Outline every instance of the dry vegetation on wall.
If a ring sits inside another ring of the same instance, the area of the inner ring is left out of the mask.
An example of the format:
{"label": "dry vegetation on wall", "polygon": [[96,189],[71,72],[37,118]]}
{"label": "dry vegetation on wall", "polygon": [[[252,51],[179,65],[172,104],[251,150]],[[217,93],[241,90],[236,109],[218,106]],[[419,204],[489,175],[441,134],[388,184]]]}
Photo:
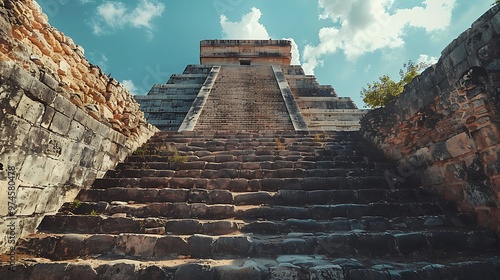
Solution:
{"label": "dry vegetation on wall", "polygon": [[94,118],[127,136],[138,136],[138,129],[146,123],[144,115],[139,109],[138,104],[124,86],[114,79],[109,77],[96,65],[92,65],[85,57],[83,48],[75,44],[71,38],[49,25],[47,16],[43,13],[39,5],[33,0],[0,0],[0,60],[15,63],[23,68],[45,84],[67,98]]}

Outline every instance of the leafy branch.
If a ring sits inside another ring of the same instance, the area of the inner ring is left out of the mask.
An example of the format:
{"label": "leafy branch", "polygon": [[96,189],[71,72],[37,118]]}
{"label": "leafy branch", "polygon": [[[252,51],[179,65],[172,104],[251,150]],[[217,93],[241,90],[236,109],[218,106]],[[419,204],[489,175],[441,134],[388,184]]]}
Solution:
{"label": "leafy branch", "polygon": [[397,98],[404,90],[404,86],[411,82],[414,78],[420,74],[422,70],[430,66],[429,64],[423,62],[416,64],[410,60],[408,63],[403,64],[403,69],[400,70],[400,80],[396,82],[387,75],[379,76],[379,80],[372,83],[368,83],[366,89],[364,86],[361,91],[361,96],[367,105],[367,107],[374,108],[385,106]]}

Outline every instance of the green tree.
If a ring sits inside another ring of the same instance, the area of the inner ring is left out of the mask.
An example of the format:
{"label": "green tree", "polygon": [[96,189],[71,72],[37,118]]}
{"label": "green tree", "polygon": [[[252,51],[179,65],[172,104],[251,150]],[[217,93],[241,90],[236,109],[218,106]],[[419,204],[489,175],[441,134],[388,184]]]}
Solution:
{"label": "green tree", "polygon": [[423,62],[416,64],[410,60],[408,63],[403,64],[403,69],[400,70],[400,80],[397,82],[395,81],[387,75],[379,76],[379,80],[372,83],[368,83],[366,89],[364,86],[361,91],[361,96],[366,104],[366,107],[375,108],[384,106],[396,99],[399,94],[403,92],[404,86],[412,81],[415,77],[419,75],[422,70],[430,66],[429,64]]}
{"label": "green tree", "polygon": [[500,4],[500,0],[496,0],[493,4],[492,2],[492,6],[498,4]]}

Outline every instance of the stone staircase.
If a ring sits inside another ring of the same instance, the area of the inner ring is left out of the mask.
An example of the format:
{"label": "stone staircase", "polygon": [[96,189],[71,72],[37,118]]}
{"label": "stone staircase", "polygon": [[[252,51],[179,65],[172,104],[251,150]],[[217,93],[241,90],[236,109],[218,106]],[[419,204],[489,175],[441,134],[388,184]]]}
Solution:
{"label": "stone staircase", "polygon": [[294,129],[288,112],[282,96],[279,94],[280,90],[275,75],[271,66],[221,66],[220,71],[199,119],[194,130],[250,130],[254,131],[265,130],[279,130]]}
{"label": "stone staircase", "polygon": [[[21,279],[254,279],[341,279],[346,280],[377,279],[500,279],[500,262],[497,236],[490,230],[478,228],[473,215],[456,213],[451,206],[410,180],[391,186],[384,177],[385,172],[396,172],[396,168],[355,132],[299,132],[289,131],[257,133],[196,131],[177,133],[159,132],[144,146],[100,180],[96,180],[91,189],[82,191],[74,202],[65,204],[56,215],[46,217],[39,227],[39,232],[21,240],[17,246],[20,260],[15,275]],[[9,272],[3,264],[0,279],[9,279]]]}

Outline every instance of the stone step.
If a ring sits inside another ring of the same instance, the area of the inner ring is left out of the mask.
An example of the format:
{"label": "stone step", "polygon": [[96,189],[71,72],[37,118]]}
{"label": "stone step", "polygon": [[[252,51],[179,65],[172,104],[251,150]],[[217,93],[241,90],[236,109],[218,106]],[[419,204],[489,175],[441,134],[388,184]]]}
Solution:
{"label": "stone step", "polygon": [[[217,152],[225,152],[235,150],[251,150],[256,153],[275,152],[279,151],[300,152],[306,154],[322,153],[328,155],[352,154],[353,156],[356,154],[366,154],[375,153],[375,151],[366,150],[367,146],[346,146],[342,145],[338,147],[330,146],[324,146],[320,143],[311,143],[311,145],[305,145],[305,143],[298,145],[295,142],[293,145],[273,142],[268,143],[234,143],[222,145],[189,145],[185,143],[181,144],[177,143],[160,143],[162,144],[154,143],[146,144],[139,149],[142,150],[146,153],[159,152],[191,152],[206,151],[214,153]],[[346,151],[353,151],[350,153]]]}
{"label": "stone step", "polygon": [[[77,201],[84,202],[95,202],[104,201],[110,203],[114,201],[121,201],[126,202],[133,201],[137,203],[160,202],[181,202],[215,204],[256,205],[265,204],[299,206],[315,204],[350,203],[395,202],[425,202],[436,200],[435,196],[430,192],[424,189],[368,189],[346,190],[320,190],[312,191],[290,190],[280,190],[276,192],[266,192],[262,191],[252,192],[232,193],[227,190],[183,189],[173,189],[165,188],[161,189],[141,188],[126,188],[118,187],[116,188],[82,190],[77,197]],[[66,203],[63,209],[68,209],[75,208],[75,202],[70,203]],[[79,208],[83,208],[85,204],[80,203]]]}
{"label": "stone step", "polygon": [[191,137],[178,137],[178,135],[168,135],[166,136],[157,134],[151,137],[147,144],[163,144],[178,143],[198,145],[202,147],[211,146],[223,146],[227,144],[247,144],[249,143],[253,146],[259,146],[259,143],[266,145],[275,145],[279,142],[288,146],[302,144],[312,146],[331,146],[354,145],[359,147],[363,147],[363,137],[359,135],[357,136],[339,136],[316,133],[316,134],[296,136],[288,136],[277,134],[261,135],[257,134],[244,136],[244,135],[231,134],[221,136],[212,134],[210,135],[202,135]]}
{"label": "stone step", "polygon": [[436,216],[400,217],[389,219],[384,217],[368,216],[355,219],[343,218],[333,218],[325,220],[303,219],[288,219],[284,221],[274,221],[268,220],[250,221],[248,220],[242,225],[240,230],[245,233],[268,234],[286,234],[294,232],[304,232],[308,233],[321,232],[333,232],[357,230],[376,232],[382,232],[390,230],[411,231],[425,231],[435,229],[466,228],[474,225],[474,216],[465,214],[467,215],[451,216],[442,215]]}
{"label": "stone step", "polygon": [[[275,192],[279,190],[301,190],[310,191],[314,190],[365,189],[391,189],[384,176],[365,176],[363,177],[318,177],[296,178],[273,178],[251,179],[237,178],[239,179],[225,178],[210,179],[204,178],[199,178],[159,177],[125,178],[104,178],[95,180],[93,184],[93,189],[104,189],[117,187],[138,188],[160,188],[189,189],[196,188],[212,190],[217,189],[229,190],[234,192],[267,191]],[[400,188],[414,188],[411,181],[397,186]]]}
{"label": "stone step", "polygon": [[215,130],[197,130],[193,131],[182,131],[180,132],[164,131],[157,132],[151,139],[152,141],[176,139],[192,140],[193,139],[202,139],[241,140],[262,140],[279,138],[292,139],[302,139],[306,140],[313,139],[316,141],[321,141],[336,142],[362,139],[362,135],[357,131],[298,131],[292,130],[270,131],[251,132],[247,131]]}
{"label": "stone step", "polygon": [[299,156],[273,157],[275,156],[256,156],[246,155],[240,157],[224,156],[208,156],[200,157],[188,156],[182,161],[173,162],[171,157],[154,158],[154,160],[149,160],[146,158],[142,161],[136,161],[121,163],[114,169],[117,171],[135,169],[173,170],[210,169],[218,170],[221,169],[251,169],[249,170],[264,169],[273,170],[281,168],[314,169],[337,169],[337,172],[344,171],[340,174],[346,174],[359,172],[365,170],[375,170],[381,174],[387,169],[394,170],[394,165],[380,162],[362,161],[357,162],[355,161],[339,160],[335,161],[329,160],[316,160]]}
{"label": "stone step", "polygon": [[[130,258],[143,260],[173,258],[181,256],[189,256],[193,258],[215,258],[224,259],[238,257],[266,257],[287,254],[312,255],[324,255],[331,257],[406,257],[416,258],[444,256],[451,253],[458,257],[462,254],[473,253],[486,253],[497,250],[497,237],[493,232],[485,230],[470,231],[452,230],[436,230],[424,232],[406,232],[390,231],[378,233],[355,231],[323,234],[319,233],[291,233],[284,235],[245,235],[241,234],[213,236],[203,235],[164,235],[142,234],[97,234],[93,235],[81,234],[65,234],[33,235],[28,238],[21,239],[18,245],[19,253],[33,255],[54,260],[66,260],[93,255],[101,255],[107,258]],[[39,250],[43,248],[53,248],[53,250]]]}
{"label": "stone step", "polygon": [[229,132],[224,135],[207,132],[203,134],[185,137],[180,134],[171,133],[166,135],[164,135],[161,131],[150,138],[150,143],[166,143],[170,142],[183,143],[204,143],[212,145],[222,145],[226,143],[271,143],[276,142],[276,139],[285,144],[302,143],[324,143],[327,145],[353,145],[362,146],[363,137],[357,132],[353,132],[349,135],[339,135],[324,133],[315,133],[304,135],[286,135],[272,132],[268,134],[257,133],[244,135]]}
{"label": "stone step", "polygon": [[[45,275],[47,279],[110,279],[111,275],[119,279],[149,279],[153,280],[192,279],[214,280],[229,279],[259,279],[263,280],[284,279],[322,279],[369,280],[391,279],[398,280],[410,279],[415,280],[442,279],[464,280],[477,279],[500,280],[500,260],[493,256],[473,256],[467,261],[451,258],[440,259],[433,263],[428,261],[413,263],[402,263],[392,260],[380,260],[376,263],[362,259],[330,258],[325,256],[295,255],[283,255],[276,258],[260,259],[233,259],[224,261],[207,259],[179,261],[142,261],[122,260],[118,261],[96,260],[92,261],[80,260],[53,262],[41,260],[37,263],[30,262],[17,266],[16,275],[20,275],[21,279],[28,279],[30,275]],[[12,274],[7,264],[2,264],[0,268],[0,279],[9,279]]]}
{"label": "stone step", "polygon": [[369,153],[376,154],[379,152],[367,149],[367,146],[355,146],[346,144],[335,146],[322,143],[303,143],[299,144],[295,143],[283,143],[276,141],[277,142],[262,143],[258,142],[238,143],[226,143],[223,145],[205,145],[193,142],[191,143],[178,143],[174,142],[154,143],[145,144],[140,150],[151,151],[156,151],[185,152],[190,151],[195,152],[200,151],[219,152],[237,150],[250,150],[258,152],[265,151],[283,151],[309,153],[329,153],[329,155],[342,155],[371,154]]}
{"label": "stone step", "polygon": [[[223,178],[230,178],[235,179],[239,178],[248,179],[281,178],[333,177],[355,176],[356,172],[338,168],[334,168],[330,169],[326,168],[311,169],[295,168],[256,169],[241,168],[242,165],[239,162],[230,162],[223,164],[215,163],[208,163],[204,166],[201,164],[192,164],[193,167],[202,167],[201,169],[195,168],[187,169],[189,168],[175,170],[165,169],[161,169],[162,166],[169,167],[173,166],[163,163],[156,164],[154,163],[146,163],[148,169],[125,169],[114,171],[108,171],[105,178],[131,178],[154,177],[200,178],[212,179]],[[384,172],[362,172],[366,170],[360,169],[357,176],[381,176]],[[253,163],[243,165],[245,167],[252,167]]]}
{"label": "stone step", "polygon": [[[205,148],[194,146],[182,146],[178,145],[173,148],[166,148],[163,146],[141,147],[139,151],[144,149],[144,154],[158,155],[159,152],[175,152],[182,154],[211,153],[211,155],[226,154],[233,154],[237,155],[252,154],[261,155],[265,154],[282,155],[300,155],[309,156],[313,155],[334,157],[332,156],[370,156],[379,155],[378,151],[366,150],[362,148],[349,147],[349,148],[338,150],[329,149],[328,147],[313,147],[295,146],[277,145],[275,144],[271,146],[230,145],[224,146],[213,146]],[[134,155],[138,155],[136,152]],[[385,161],[382,157],[381,159]]]}
{"label": "stone step", "polygon": [[110,205],[104,202],[86,203],[74,210],[61,209],[61,213],[94,214],[102,214],[110,216],[116,214],[126,214],[127,216],[143,218],[152,217],[162,217],[176,219],[194,218],[203,219],[226,219],[230,218],[245,219],[284,220],[292,218],[301,219],[315,219],[324,220],[338,217],[359,218],[366,216],[382,216],[387,218],[404,217],[414,217],[428,215],[442,215],[449,206],[434,202],[390,203],[344,204],[327,204],[302,206],[250,205],[236,206],[232,204],[214,204],[178,202],[174,203],[166,202],[159,202],[146,204],[121,202],[114,203]]}
{"label": "stone step", "polygon": [[[287,150],[278,148],[273,150],[272,154],[275,161],[284,160],[281,158],[289,157],[295,159],[292,161],[302,161],[306,158],[330,161],[336,157],[338,161],[349,161],[351,157],[363,157],[365,161],[367,160],[371,162],[388,162],[385,158],[377,152],[373,151],[349,150],[341,150],[335,151],[323,149],[316,149],[313,154],[304,152]],[[190,161],[199,161],[201,157],[206,157],[211,162],[216,162],[212,156],[228,155],[232,155],[241,161],[246,156],[249,158],[255,156],[257,159],[264,151],[256,151],[251,147],[238,147],[224,150],[214,149],[216,151],[211,151],[204,149],[191,148],[191,151],[177,151],[177,154],[183,156],[187,156]],[[126,161],[129,162],[169,162],[174,154],[176,153],[171,151],[166,151],[159,149],[155,149],[150,152],[146,150],[139,155],[138,154],[129,156]],[[340,160],[342,157],[346,157],[345,160]]]}
{"label": "stone step", "polygon": [[467,260],[449,257],[434,261],[427,259],[420,262],[414,262],[402,263],[397,260],[384,259],[378,258],[376,262],[371,261],[360,258],[331,258],[321,255],[314,256],[308,255],[282,255],[275,258],[214,260],[209,259],[191,260],[142,261],[124,260],[90,260],[52,261],[40,259],[36,262],[28,262],[17,265],[15,273],[9,270],[9,265],[5,262],[0,265],[0,279],[11,279],[14,273],[20,279],[30,279],[30,275],[43,275],[47,279],[113,279],[147,279],[156,280],[201,279],[205,280],[240,279],[258,279],[262,280],[289,279],[313,279],[324,280],[331,279],[354,280],[379,280],[383,279],[402,280],[427,280],[432,279],[469,280],[473,279],[490,280],[500,279],[500,258],[493,256],[470,256]]}
{"label": "stone step", "polygon": [[209,220],[187,219],[146,218],[141,218],[125,217],[125,215],[117,215],[109,217],[104,215],[52,215],[46,217],[42,222],[38,228],[39,232],[62,234],[60,233],[77,234],[109,234],[132,233],[143,234],[174,235],[200,234],[211,235],[225,235],[235,233],[239,233],[240,228],[246,223],[240,220]]}
{"label": "stone step", "polygon": [[388,218],[373,216],[362,217],[357,219],[341,218],[335,218],[324,220],[302,219],[289,219],[282,221],[264,220],[207,220],[185,219],[149,218],[135,218],[120,214],[116,214],[112,216],[98,215],[65,215],[59,214],[46,217],[38,227],[39,232],[61,234],[108,234],[131,233],[169,235],[173,234],[180,235],[204,234],[209,235],[223,235],[242,232],[260,234],[286,234],[294,232],[310,233],[323,232],[339,232],[355,230],[364,230],[372,232],[384,232],[389,230],[410,231],[424,231],[437,229],[466,228],[471,228],[474,220],[472,215],[449,215],[429,216]]}
{"label": "stone step", "polygon": [[444,210],[440,204],[436,203],[370,203],[368,204],[345,204],[323,205],[310,205],[306,207],[278,206],[237,206],[235,209],[235,217],[238,219],[252,219],[275,220],[284,220],[292,218],[299,219],[315,219],[324,220],[339,217],[352,218],[356,219],[366,216],[382,216],[387,218],[404,217],[413,217],[429,215],[438,215],[443,214]]}
{"label": "stone step", "polygon": [[[259,156],[251,156],[247,155],[240,157],[230,158],[226,155],[223,157],[228,161],[222,161],[222,156],[208,156],[192,158],[194,156],[185,156],[191,160],[183,162],[171,162],[169,157],[145,157],[140,161],[133,161],[118,164],[113,172],[117,173],[121,172],[123,176],[126,176],[130,170],[144,169],[151,170],[209,170],[232,169],[243,170],[247,169],[252,170],[257,170],[261,169],[268,170],[273,170],[285,168],[312,170],[327,170],[319,172],[328,172],[331,168],[342,174],[358,173],[365,174],[384,174],[384,169],[369,168],[370,162],[363,159],[350,161],[345,159],[339,160],[302,160],[297,161],[276,159],[270,160],[258,160],[265,157]],[[353,163],[354,168],[348,169],[337,167],[340,165],[345,166],[346,162]]]}
{"label": "stone step", "polygon": [[[40,234],[27,237],[17,245],[18,254],[23,257],[21,271],[39,272],[45,269],[43,258],[54,260],[66,260],[74,266],[85,259],[94,260],[84,271],[99,272],[99,279],[105,279],[106,269],[112,269],[115,277],[124,269],[124,280],[139,272],[142,279],[245,279],[418,279],[423,275],[432,277],[423,279],[447,279],[440,276],[449,275],[459,278],[467,274],[465,267],[484,268],[486,279],[498,271],[500,263],[490,262],[490,255],[499,256],[497,237],[492,231],[479,229],[474,214],[454,214],[451,207],[410,179],[392,187],[383,174],[388,171],[396,171],[395,166],[369,145],[363,143],[358,133],[317,133],[285,132],[277,133],[193,132],[178,133],[160,132],[141,148],[142,152],[132,156],[95,182],[92,189],[82,191],[75,202],[65,204],[56,215],[46,217],[39,226]],[[152,268],[147,271],[137,267],[133,269],[121,267],[135,261]],[[444,265],[436,265],[430,260],[443,260]],[[116,269],[109,268],[108,261],[116,265]],[[196,265],[196,258],[206,266]],[[39,266],[29,260],[39,261]]]}
{"label": "stone step", "polygon": [[[278,84],[275,79],[273,69],[269,66],[259,66],[260,72],[254,72],[252,68],[241,67],[229,69],[223,66],[220,71],[207,98],[198,120],[195,126],[195,130],[214,129],[286,129],[293,129],[292,122],[286,108],[285,102],[280,94],[274,94],[280,91]],[[248,77],[253,77],[256,79],[248,79]]]}

